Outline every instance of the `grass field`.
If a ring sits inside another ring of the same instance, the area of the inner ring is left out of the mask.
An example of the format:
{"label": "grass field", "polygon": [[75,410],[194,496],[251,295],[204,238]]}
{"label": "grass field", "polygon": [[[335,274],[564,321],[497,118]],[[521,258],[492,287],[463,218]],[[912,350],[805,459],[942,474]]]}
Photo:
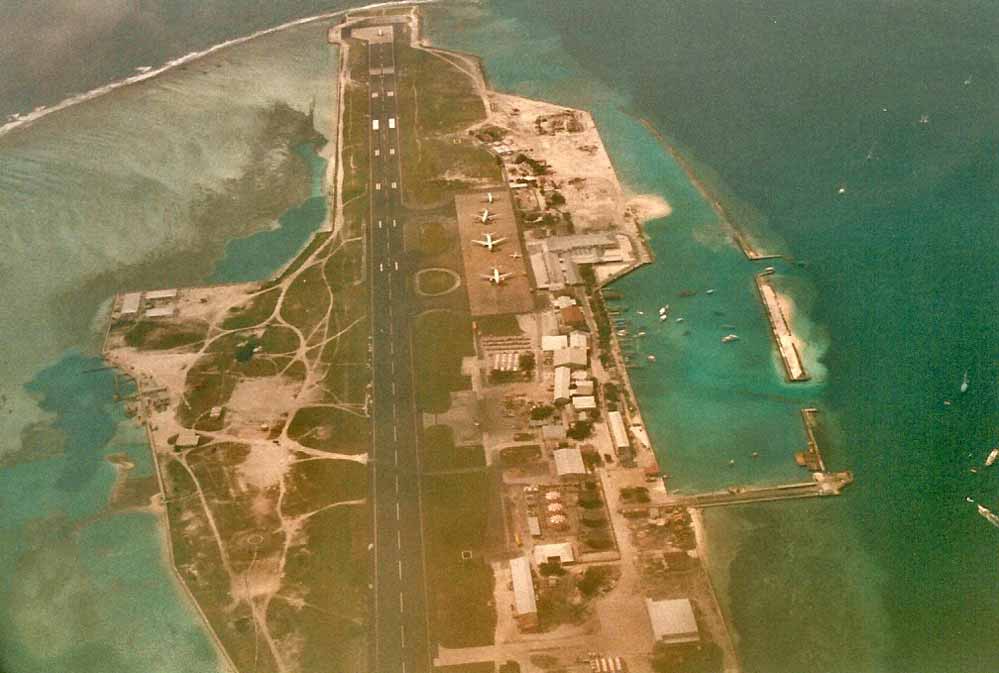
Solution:
{"label": "grass field", "polygon": [[[496,615],[493,599],[493,571],[483,556],[489,520],[490,499],[495,497],[489,474],[485,471],[424,477],[423,500],[427,532],[425,537],[428,579],[431,587],[428,599],[431,605],[430,622],[433,635],[443,646],[455,648],[489,645],[493,643]],[[462,559],[462,551],[471,551],[472,559]]]}
{"label": "grass field", "polygon": [[423,313],[415,319],[413,327],[413,340],[417,390],[417,405],[422,411],[430,413],[442,413],[450,407],[450,392],[466,388],[467,383],[461,372],[461,361],[463,356],[470,355],[474,352],[472,339],[471,320],[469,314],[443,310]]}
{"label": "grass field", "polygon": [[411,120],[411,132],[402,134],[403,196],[407,207],[418,209],[446,204],[455,193],[486,181],[495,182],[502,178],[498,160],[485,149],[471,143],[464,129],[486,120],[485,107],[473,80],[464,72],[448,61],[430,52],[397,43],[397,67],[399,75],[398,99],[400,119]]}

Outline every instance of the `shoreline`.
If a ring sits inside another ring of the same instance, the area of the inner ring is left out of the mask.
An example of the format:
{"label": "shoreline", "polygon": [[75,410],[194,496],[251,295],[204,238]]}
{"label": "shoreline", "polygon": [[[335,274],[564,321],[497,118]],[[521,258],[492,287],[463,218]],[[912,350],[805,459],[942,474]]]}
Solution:
{"label": "shoreline", "polygon": [[30,112],[10,114],[9,121],[0,126],[0,138],[16,130],[30,127],[33,123],[53,114],[101,97],[119,89],[153,79],[178,67],[194,62],[228,48],[249,42],[256,39],[292,28],[345,15],[350,12],[396,6],[430,4],[438,0],[386,0],[361,7],[340,10],[310,16],[290,21],[243,36],[224,41],[202,50],[192,51],[180,57],[172,59],[161,65],[124,78],[115,80],[86,92],[70,96],[50,106],[40,105]]}
{"label": "shoreline", "polygon": [[718,198],[714,196],[698,176],[689,163],[669,142],[650,120],[637,116],[638,121],[654,136],[659,143],[670,155],[687,176],[690,182],[717,214],[723,226],[729,230],[735,242],[748,260],[755,261],[783,258],[783,255],[774,253],[762,253],[758,251],[756,246],[747,232],[737,225],[732,220]]}

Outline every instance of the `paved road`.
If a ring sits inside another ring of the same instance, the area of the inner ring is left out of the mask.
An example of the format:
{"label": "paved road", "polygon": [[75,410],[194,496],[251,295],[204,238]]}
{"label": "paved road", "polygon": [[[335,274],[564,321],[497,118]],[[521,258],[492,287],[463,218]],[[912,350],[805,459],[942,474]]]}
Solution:
{"label": "paved road", "polygon": [[370,673],[431,673],[432,661],[427,619],[418,456],[417,449],[417,416],[414,403],[409,313],[407,309],[406,269],[403,264],[403,214],[400,199],[399,127],[390,128],[389,118],[398,118],[395,95],[396,78],[394,72],[380,72],[382,68],[394,69],[394,44],[373,42],[368,44],[369,64],[373,73],[370,77],[369,105],[372,120],[379,120],[379,130],[371,129],[371,206],[368,245],[372,292],[373,426],[369,476],[373,539],[372,557],[371,636],[369,667]]}

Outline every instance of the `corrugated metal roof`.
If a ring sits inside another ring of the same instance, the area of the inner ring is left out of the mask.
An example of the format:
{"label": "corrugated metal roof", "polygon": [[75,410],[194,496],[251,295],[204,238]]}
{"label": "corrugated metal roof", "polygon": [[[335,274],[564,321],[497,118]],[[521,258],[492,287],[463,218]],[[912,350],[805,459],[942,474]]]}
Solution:
{"label": "corrugated metal roof", "polygon": [[530,563],[527,557],[522,556],[509,560],[513,586],[515,611],[519,615],[525,615],[537,612],[536,601]]}
{"label": "corrugated metal roof", "polygon": [[689,599],[673,599],[656,601],[646,598],[646,605],[655,639],[670,643],[695,642],[699,640],[698,627]]}
{"label": "corrugated metal roof", "polygon": [[121,313],[124,315],[129,315],[137,313],[141,302],[142,294],[140,293],[130,293],[123,296],[121,307]]}
{"label": "corrugated metal roof", "polygon": [[615,447],[619,449],[629,447],[630,443],[621,413],[618,411],[611,411],[607,413],[608,424]]}
{"label": "corrugated metal roof", "polygon": [[556,467],[556,471],[559,476],[582,474],[586,474],[586,471],[581,452],[579,448],[567,448],[565,449],[558,449],[553,452]]}

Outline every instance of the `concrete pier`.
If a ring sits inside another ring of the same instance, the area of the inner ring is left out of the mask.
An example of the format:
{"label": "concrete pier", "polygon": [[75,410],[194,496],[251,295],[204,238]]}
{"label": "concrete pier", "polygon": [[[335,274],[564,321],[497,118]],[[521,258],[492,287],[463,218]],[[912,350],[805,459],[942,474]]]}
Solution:
{"label": "concrete pier", "polygon": [[818,471],[812,475],[812,481],[772,486],[750,487],[731,487],[725,490],[686,495],[671,496],[664,504],[699,508],[743,504],[790,499],[839,495],[843,489],[853,481],[852,471],[830,473]]}
{"label": "concrete pier", "polygon": [[756,284],[762,301],[766,310],[775,342],[784,365],[787,379],[791,382],[807,381],[811,378],[805,371],[801,355],[795,343],[794,337],[777,295],[768,278],[770,271],[756,275]]}

